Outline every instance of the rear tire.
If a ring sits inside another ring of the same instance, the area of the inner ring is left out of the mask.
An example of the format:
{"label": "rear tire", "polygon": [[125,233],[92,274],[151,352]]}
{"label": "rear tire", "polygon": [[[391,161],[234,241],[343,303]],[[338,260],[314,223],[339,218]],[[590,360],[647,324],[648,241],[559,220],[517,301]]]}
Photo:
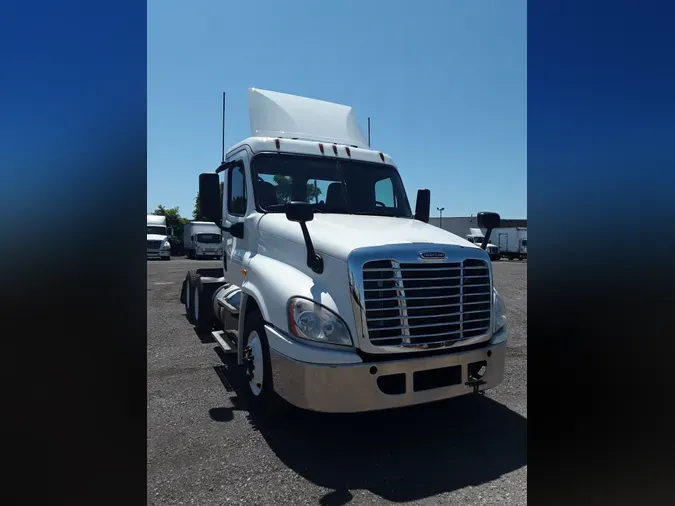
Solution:
{"label": "rear tire", "polygon": [[[269,346],[264,326],[264,322],[259,310],[255,310],[246,317],[244,328],[244,363],[242,370],[245,380],[246,397],[248,408],[251,413],[268,419],[280,416],[290,409],[290,405],[277,394],[274,390]],[[262,375],[257,371],[262,365]]]}

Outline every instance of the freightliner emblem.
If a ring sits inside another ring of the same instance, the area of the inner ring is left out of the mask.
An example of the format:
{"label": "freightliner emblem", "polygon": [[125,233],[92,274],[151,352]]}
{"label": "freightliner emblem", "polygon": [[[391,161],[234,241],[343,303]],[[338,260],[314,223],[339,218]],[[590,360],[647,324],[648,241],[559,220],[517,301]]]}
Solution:
{"label": "freightliner emblem", "polygon": [[446,254],[442,252],[422,252],[419,254],[421,258],[427,260],[442,260],[446,259]]}

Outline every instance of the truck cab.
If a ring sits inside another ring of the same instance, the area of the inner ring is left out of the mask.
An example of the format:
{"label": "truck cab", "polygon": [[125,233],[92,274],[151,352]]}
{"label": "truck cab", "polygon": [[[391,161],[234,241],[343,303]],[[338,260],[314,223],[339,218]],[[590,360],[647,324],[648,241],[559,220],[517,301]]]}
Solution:
{"label": "truck cab", "polygon": [[147,258],[159,258],[166,261],[171,260],[171,245],[169,241],[171,234],[170,228],[167,228],[166,217],[164,216],[146,215],[146,222],[147,247],[146,248]]}
{"label": "truck cab", "polygon": [[[494,287],[489,254],[476,244],[429,224],[429,190],[419,190],[414,213],[396,165],[388,155],[369,148],[350,107],[261,90],[248,91],[252,136],[233,146],[216,172],[200,174],[200,209],[206,219],[215,221],[223,231],[225,245],[221,269],[188,272],[180,296],[199,332],[211,332],[223,349],[237,354],[237,361],[248,381],[247,394],[250,408],[267,414],[283,404],[321,412],[359,412],[400,407],[485,391],[503,380],[507,333],[503,302]],[[493,213],[480,214],[488,230],[499,225],[499,216]],[[218,183],[224,182],[222,204]]]}

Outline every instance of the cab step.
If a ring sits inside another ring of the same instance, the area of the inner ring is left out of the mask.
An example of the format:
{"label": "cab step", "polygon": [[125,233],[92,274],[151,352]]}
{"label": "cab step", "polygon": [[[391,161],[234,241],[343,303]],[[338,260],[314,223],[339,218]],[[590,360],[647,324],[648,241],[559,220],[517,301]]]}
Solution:
{"label": "cab step", "polygon": [[237,332],[229,330],[227,331],[212,331],[211,333],[214,338],[219,345],[225,353],[237,353]]}

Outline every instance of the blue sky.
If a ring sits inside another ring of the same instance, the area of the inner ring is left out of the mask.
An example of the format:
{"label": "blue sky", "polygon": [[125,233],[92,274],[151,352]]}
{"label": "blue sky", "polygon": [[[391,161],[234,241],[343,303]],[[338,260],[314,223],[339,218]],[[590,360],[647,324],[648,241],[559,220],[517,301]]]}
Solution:
{"label": "blue sky", "polygon": [[465,216],[486,210],[499,212],[505,219],[527,217],[527,31],[526,2],[522,0],[388,1],[345,1],[335,4],[303,0],[247,2],[148,0],[148,211],[160,203],[168,207],[179,206],[181,214],[190,218],[200,172],[216,169],[221,157],[221,92],[227,92],[227,117],[226,148],[249,135],[247,88],[255,87],[353,105],[365,133],[368,115],[372,118],[372,146],[392,156],[400,171],[413,206],[417,188],[430,188],[432,197],[432,215],[437,215],[436,207],[445,207],[444,216]]}

